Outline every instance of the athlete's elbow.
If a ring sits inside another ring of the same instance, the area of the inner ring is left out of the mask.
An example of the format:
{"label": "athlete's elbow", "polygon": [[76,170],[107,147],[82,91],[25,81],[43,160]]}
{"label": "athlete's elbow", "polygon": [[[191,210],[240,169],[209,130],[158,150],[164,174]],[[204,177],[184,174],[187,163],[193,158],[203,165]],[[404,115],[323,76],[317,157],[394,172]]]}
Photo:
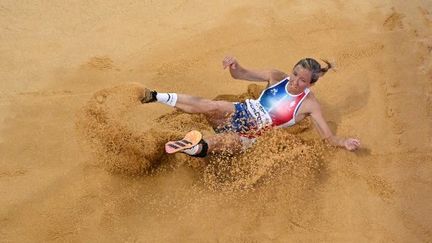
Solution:
{"label": "athlete's elbow", "polygon": [[240,75],[236,72],[231,72],[231,77],[235,79],[240,79]]}
{"label": "athlete's elbow", "polygon": [[236,68],[238,69],[230,70],[230,71],[232,78],[237,79],[244,79],[246,74],[245,70],[239,67]]}

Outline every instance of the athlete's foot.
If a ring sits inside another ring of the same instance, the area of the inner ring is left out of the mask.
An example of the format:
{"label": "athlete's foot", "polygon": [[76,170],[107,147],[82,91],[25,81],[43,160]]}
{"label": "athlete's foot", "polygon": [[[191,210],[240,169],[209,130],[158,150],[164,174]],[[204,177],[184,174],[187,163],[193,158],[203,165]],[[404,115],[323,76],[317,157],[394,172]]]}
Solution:
{"label": "athlete's foot", "polygon": [[144,96],[141,100],[142,103],[149,103],[157,101],[156,95],[157,97],[157,93],[156,91],[152,91],[146,88],[145,88],[144,92]]}
{"label": "athlete's foot", "polygon": [[193,130],[186,134],[184,138],[180,140],[174,141],[170,141],[165,144],[165,151],[170,154],[178,152],[182,152],[195,146],[200,142],[202,138],[202,134],[198,131]]}

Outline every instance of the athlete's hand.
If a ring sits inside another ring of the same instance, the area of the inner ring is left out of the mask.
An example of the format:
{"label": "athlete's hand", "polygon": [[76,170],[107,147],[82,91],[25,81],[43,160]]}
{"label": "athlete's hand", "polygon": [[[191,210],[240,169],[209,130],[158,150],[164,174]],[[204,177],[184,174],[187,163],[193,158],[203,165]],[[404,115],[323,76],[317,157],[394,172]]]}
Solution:
{"label": "athlete's hand", "polygon": [[344,144],[344,146],[347,150],[352,151],[357,150],[360,146],[360,141],[358,139],[352,138],[347,138],[349,139],[345,139]]}
{"label": "athlete's hand", "polygon": [[238,62],[235,57],[228,56],[224,58],[222,64],[223,64],[223,68],[226,69],[228,66],[231,69],[236,69],[238,64]]}

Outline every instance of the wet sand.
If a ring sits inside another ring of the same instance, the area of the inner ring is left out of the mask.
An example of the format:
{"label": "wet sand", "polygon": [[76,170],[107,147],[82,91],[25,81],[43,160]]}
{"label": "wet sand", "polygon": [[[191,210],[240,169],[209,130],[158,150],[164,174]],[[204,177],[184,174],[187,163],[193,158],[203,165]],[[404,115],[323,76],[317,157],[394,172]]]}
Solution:
{"label": "wet sand", "polygon": [[[381,2],[345,2],[334,0],[309,5],[299,1],[245,2],[241,1],[202,3],[194,1],[167,2],[141,1],[116,2],[110,1],[63,3],[46,2],[4,1],[0,2],[0,74],[0,242],[70,241],[75,242],[395,242],[432,242],[432,82],[432,41],[432,3],[425,0]],[[324,58],[336,64],[337,70],[326,75],[311,89],[320,100],[326,118],[334,132],[340,136],[355,136],[362,140],[362,149],[355,153],[329,147],[321,143],[316,132],[307,122],[294,129],[269,133],[245,154],[234,157],[214,157],[208,160],[192,159],[182,154],[168,156],[160,152],[165,141],[192,129],[198,129],[209,135],[213,133],[201,116],[180,113],[160,104],[139,105],[136,98],[139,94],[136,84],[162,91],[192,94],[212,99],[220,95],[236,99],[244,98],[251,82],[233,80],[220,64],[225,55],[235,55],[243,66],[257,69],[276,68],[289,72],[295,62],[304,57]]]}

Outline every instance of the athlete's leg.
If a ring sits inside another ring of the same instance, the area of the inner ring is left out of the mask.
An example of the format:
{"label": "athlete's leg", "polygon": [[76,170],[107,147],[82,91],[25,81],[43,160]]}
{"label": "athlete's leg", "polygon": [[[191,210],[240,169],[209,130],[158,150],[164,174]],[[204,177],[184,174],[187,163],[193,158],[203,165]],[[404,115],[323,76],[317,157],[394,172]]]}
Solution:
{"label": "athlete's leg", "polygon": [[256,139],[243,137],[236,133],[222,133],[207,137],[203,139],[202,134],[198,131],[194,130],[186,134],[184,138],[176,141],[170,141],[165,144],[165,151],[170,154],[172,153],[181,152],[188,154],[195,157],[206,157],[210,152],[216,153],[220,153],[222,152],[226,154],[233,155],[238,153],[252,146]]}
{"label": "athlete's leg", "polygon": [[224,101],[216,101],[194,96],[187,95],[183,94],[178,94],[178,98],[175,107],[185,112],[190,113],[196,114],[197,113],[204,114],[212,123],[216,123],[218,126],[221,121],[225,121],[227,117],[235,111],[234,105],[232,102]]}
{"label": "athlete's leg", "polygon": [[203,139],[207,142],[208,146],[208,152],[218,153],[223,152],[227,152],[231,154],[235,154],[241,152],[243,148],[243,144],[242,143],[241,138],[238,134],[234,133],[222,133]]}
{"label": "athlete's leg", "polygon": [[199,157],[205,157],[211,152],[215,153],[219,153],[223,152],[227,154],[233,155],[242,151],[243,145],[239,135],[234,133],[221,133],[223,134],[218,134],[201,140],[198,144],[188,149],[181,150],[183,152],[192,156]]}
{"label": "athlete's leg", "polygon": [[226,101],[216,101],[194,96],[184,94],[168,93],[159,93],[145,89],[144,96],[141,101],[144,103],[154,102],[156,101],[170,106],[175,107],[187,113],[198,114],[204,114],[214,127],[216,127],[224,123],[227,117],[235,111],[234,104],[230,102]]}

